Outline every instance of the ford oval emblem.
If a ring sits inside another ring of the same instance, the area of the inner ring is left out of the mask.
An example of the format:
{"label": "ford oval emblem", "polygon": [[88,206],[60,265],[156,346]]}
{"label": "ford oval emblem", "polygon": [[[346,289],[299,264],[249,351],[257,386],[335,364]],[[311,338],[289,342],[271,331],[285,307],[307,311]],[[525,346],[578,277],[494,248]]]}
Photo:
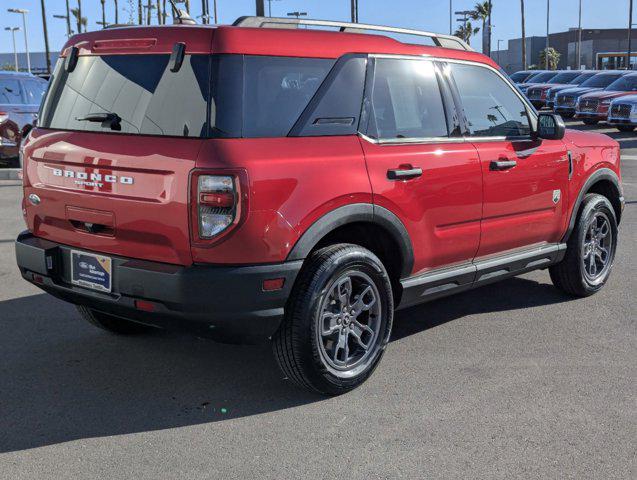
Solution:
{"label": "ford oval emblem", "polygon": [[28,199],[32,205],[39,205],[41,202],[41,200],[39,196],[35,194],[30,194],[28,197]]}

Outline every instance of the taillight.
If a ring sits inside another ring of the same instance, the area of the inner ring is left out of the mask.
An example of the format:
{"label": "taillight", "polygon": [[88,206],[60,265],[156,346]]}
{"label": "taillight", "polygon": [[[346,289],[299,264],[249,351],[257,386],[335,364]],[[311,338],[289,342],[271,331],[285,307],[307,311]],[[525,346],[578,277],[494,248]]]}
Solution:
{"label": "taillight", "polygon": [[0,111],[0,123],[2,123],[8,120],[9,116],[7,112]]}
{"label": "taillight", "polygon": [[213,172],[194,170],[191,179],[191,218],[193,242],[207,244],[214,242],[238,224],[241,215],[242,199],[242,184],[245,180],[245,172],[237,170],[217,172]]}

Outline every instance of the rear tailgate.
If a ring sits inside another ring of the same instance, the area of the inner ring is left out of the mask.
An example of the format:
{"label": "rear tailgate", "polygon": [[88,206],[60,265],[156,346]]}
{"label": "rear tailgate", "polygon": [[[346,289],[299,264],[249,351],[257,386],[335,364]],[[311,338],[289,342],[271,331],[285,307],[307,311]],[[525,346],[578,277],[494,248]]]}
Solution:
{"label": "rear tailgate", "polygon": [[202,140],[116,135],[82,132],[66,132],[35,129],[25,152],[25,200],[33,193],[41,199],[38,205],[29,204],[27,210],[27,226],[36,236],[83,249],[136,258],[185,265],[191,263],[189,232],[188,194],[189,174],[194,165]]}

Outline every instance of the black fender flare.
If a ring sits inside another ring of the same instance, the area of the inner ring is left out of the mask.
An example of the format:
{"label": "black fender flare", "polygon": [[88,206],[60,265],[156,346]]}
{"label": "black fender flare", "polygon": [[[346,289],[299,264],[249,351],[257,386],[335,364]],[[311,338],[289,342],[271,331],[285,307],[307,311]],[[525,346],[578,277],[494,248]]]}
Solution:
{"label": "black fender flare", "polygon": [[410,237],[404,225],[398,217],[388,209],[376,205],[365,203],[346,205],[333,210],[318,219],[302,234],[288,255],[287,260],[289,261],[305,259],[322,238],[331,232],[344,225],[355,223],[371,223],[380,226],[387,232],[400,248],[403,262],[402,263],[401,278],[409,277],[413,268],[414,260],[413,248]]}
{"label": "black fender flare", "polygon": [[[614,185],[619,193],[621,203],[623,193],[619,179],[616,173],[609,168],[601,168],[592,173],[584,183],[580,190],[571,213],[570,219],[567,231],[563,238],[563,243],[567,242],[574,229],[580,207],[586,194],[592,185],[601,180],[608,180]],[[620,219],[618,216],[617,220],[619,224]]]}

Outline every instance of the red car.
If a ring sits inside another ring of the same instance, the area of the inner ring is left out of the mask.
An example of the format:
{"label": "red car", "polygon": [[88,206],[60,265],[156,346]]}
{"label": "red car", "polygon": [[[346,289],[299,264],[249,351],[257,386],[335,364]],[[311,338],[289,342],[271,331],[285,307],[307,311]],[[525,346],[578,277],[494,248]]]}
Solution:
{"label": "red car", "polygon": [[[155,328],[180,328],[216,338],[247,341],[268,340],[286,377],[306,388],[332,396],[356,388],[372,374],[388,345],[395,310],[546,267],[556,287],[573,296],[588,296],[602,289],[611,272],[623,206],[618,143],[603,135],[566,130],[559,115],[537,112],[490,58],[474,52],[455,37],[359,24],[247,17],[230,26],[180,26],[115,28],[71,37],[62,52],[36,128],[24,143],[24,217],[28,228],[16,241],[17,263],[24,278],[49,293],[76,305],[84,319],[113,333],[132,334]],[[403,43],[377,33],[424,36],[434,47]]]}
{"label": "red car", "polygon": [[606,121],[608,117],[610,105],[613,99],[628,95],[633,95],[637,90],[637,73],[624,75],[612,83],[603,90],[597,91],[582,95],[579,99],[576,106],[576,114],[586,125],[594,125],[601,121]]}
{"label": "red car", "polygon": [[0,166],[18,166],[18,150],[20,141],[25,130],[30,128],[36,119],[41,100],[47,88],[47,82],[30,74],[5,71],[0,73]]}

